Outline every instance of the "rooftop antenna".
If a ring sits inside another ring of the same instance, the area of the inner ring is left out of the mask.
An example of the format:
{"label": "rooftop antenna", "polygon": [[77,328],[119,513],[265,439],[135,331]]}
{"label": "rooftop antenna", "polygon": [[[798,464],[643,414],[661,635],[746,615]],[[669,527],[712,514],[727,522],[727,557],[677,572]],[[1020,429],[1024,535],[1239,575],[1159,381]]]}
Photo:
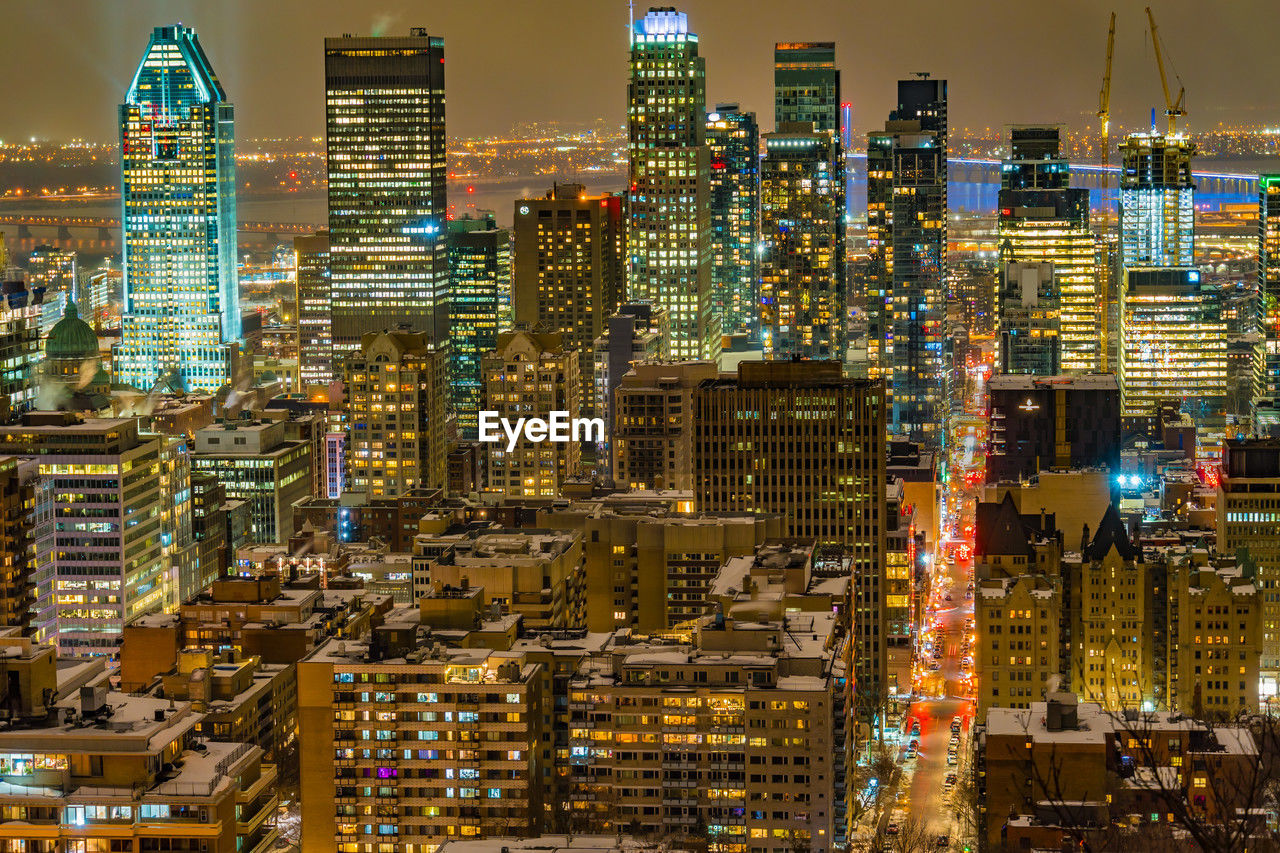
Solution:
{"label": "rooftop antenna", "polygon": [[627,27],[629,39],[629,47],[634,47],[634,0],[628,0],[628,18]]}

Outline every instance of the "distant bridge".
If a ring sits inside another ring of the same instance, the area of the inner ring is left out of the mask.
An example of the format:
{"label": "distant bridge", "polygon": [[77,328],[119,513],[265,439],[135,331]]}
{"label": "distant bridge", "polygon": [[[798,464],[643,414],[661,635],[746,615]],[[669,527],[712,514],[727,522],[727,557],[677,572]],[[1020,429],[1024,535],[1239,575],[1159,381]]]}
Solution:
{"label": "distant bridge", "polygon": [[[1221,194],[1256,195],[1258,187],[1258,174],[1204,171],[1193,171],[1193,178],[1197,192]],[[1001,161],[994,159],[950,157],[948,163],[950,181],[1000,184]],[[1102,190],[1105,177],[1110,188],[1115,189],[1119,181],[1120,167],[1071,163],[1069,167],[1073,186]],[[853,152],[848,155],[849,159],[865,160],[865,152]]]}
{"label": "distant bridge", "polygon": [[[77,216],[28,215],[7,214],[0,212],[0,226],[18,225],[17,237],[20,241],[33,239],[30,229],[34,227],[58,228],[58,240],[72,240],[71,229],[97,229],[97,240],[104,243],[114,242],[114,234],[120,231],[121,225],[119,218],[108,218]],[[295,223],[245,221],[238,224],[238,232],[245,233],[273,235],[311,234],[320,226],[304,223]]]}

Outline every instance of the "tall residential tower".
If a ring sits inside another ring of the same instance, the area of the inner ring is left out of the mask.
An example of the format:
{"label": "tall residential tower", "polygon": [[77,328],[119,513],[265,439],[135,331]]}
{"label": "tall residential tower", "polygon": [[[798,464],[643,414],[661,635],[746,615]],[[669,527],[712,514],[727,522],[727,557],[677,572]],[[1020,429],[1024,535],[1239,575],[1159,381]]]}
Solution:
{"label": "tall residential tower", "polygon": [[898,82],[898,104],[881,132],[871,133],[868,139],[868,244],[871,260],[865,290],[869,324],[870,376],[889,379],[892,432],[933,444],[940,438],[943,407],[943,360],[947,231],[947,81],[923,77]]}
{"label": "tall residential tower", "polygon": [[845,176],[840,120],[840,75],[835,65],[834,43],[776,43],[774,78],[776,131],[766,136],[766,152],[761,168],[761,337],[765,357],[785,358],[797,355],[811,358],[843,360],[846,321]]}
{"label": "tall residential tower", "polygon": [[687,15],[668,7],[655,7],[634,23],[631,39],[628,128],[630,162],[628,248],[630,259],[630,298],[650,300],[667,310],[671,321],[671,355],[683,359],[715,359],[720,352],[720,322],[714,311],[711,286],[710,155],[705,142],[705,60],[698,55],[698,36],[689,31]]}

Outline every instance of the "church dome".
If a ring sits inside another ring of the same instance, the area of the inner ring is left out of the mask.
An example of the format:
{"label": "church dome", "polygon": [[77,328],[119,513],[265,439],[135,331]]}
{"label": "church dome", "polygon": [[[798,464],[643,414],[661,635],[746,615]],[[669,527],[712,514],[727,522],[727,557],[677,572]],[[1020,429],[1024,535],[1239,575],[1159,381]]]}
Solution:
{"label": "church dome", "polygon": [[89,324],[79,318],[75,303],[68,301],[63,318],[54,325],[50,332],[46,343],[45,354],[47,358],[69,360],[95,358],[99,357],[99,345],[97,335]]}

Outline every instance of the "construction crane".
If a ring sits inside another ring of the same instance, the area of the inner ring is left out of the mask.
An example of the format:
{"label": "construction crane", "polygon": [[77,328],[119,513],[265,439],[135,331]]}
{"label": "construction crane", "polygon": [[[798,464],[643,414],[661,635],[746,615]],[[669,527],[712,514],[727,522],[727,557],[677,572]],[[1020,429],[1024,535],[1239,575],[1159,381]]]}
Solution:
{"label": "construction crane", "polygon": [[1186,115],[1183,105],[1185,90],[1175,70],[1175,76],[1180,86],[1176,102],[1171,98],[1156,25],[1151,9],[1148,5],[1146,12],[1148,17],[1152,43],[1159,72],[1166,104],[1165,114],[1168,121],[1168,136],[1176,135],[1176,117]]}
{"label": "construction crane", "polygon": [[[1096,115],[1100,120],[1101,126],[1103,157],[1103,166],[1109,165],[1109,148],[1110,98],[1112,66],[1116,15],[1112,11],[1107,41],[1106,63],[1103,82],[1099,95],[1099,109]],[[1105,182],[1107,174],[1104,170],[1103,178]]]}

